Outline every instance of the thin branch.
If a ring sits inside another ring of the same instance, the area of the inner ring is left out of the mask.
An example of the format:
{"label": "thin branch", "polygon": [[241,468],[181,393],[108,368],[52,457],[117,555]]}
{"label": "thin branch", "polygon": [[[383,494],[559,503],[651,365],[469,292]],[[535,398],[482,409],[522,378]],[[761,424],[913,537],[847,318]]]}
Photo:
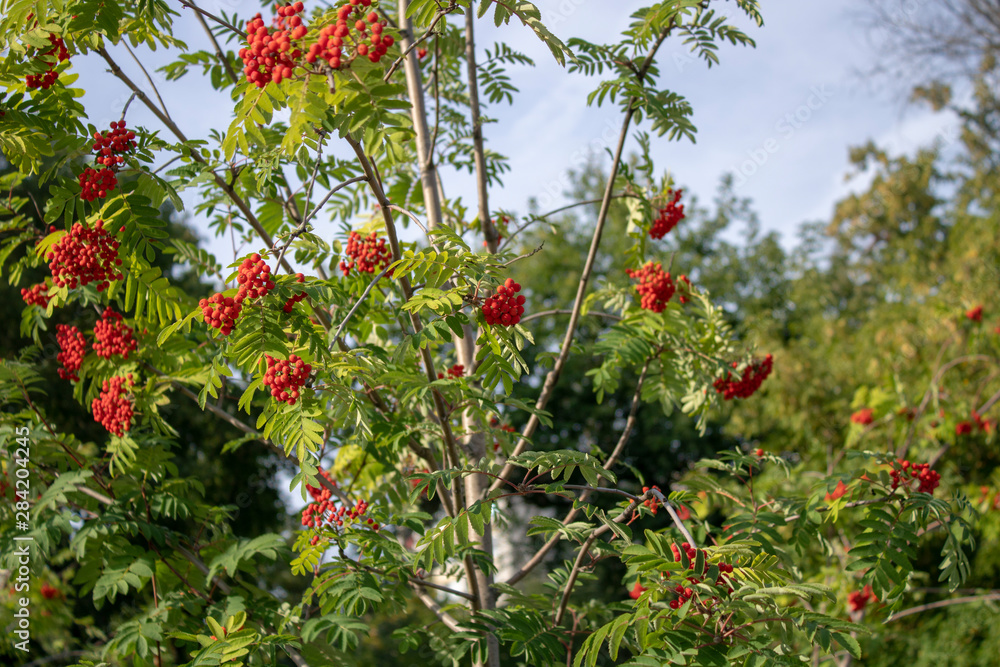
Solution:
{"label": "thin branch", "polygon": [[195,11],[196,17],[211,41],[214,47],[216,56],[223,66],[228,76],[233,83],[237,84],[239,80],[235,72],[229,59],[225,56],[217,39],[206,22],[204,14],[195,6],[194,2],[189,2],[185,4],[199,11]]}
{"label": "thin branch", "polygon": [[[387,71],[383,78],[384,82],[388,82],[399,66],[405,62],[412,50],[431,36],[438,22],[451,12],[458,8],[457,4],[452,2],[449,6],[439,11],[432,20],[428,28],[421,37],[415,40],[411,41],[410,37],[413,33],[412,22],[405,19],[405,29],[403,33],[403,41],[401,45],[402,53],[400,57],[395,60]],[[400,11],[400,17],[404,17],[406,12]]]}
{"label": "thin branch", "polygon": [[305,218],[305,222],[307,222],[317,215],[317,214],[335,193],[341,189],[349,185],[367,180],[365,176],[358,176],[346,180],[336,186],[328,192]]}
{"label": "thin branch", "polygon": [[885,622],[888,623],[910,615],[948,606],[976,602],[982,602],[994,600],[1000,600],[1000,593],[974,596],[968,596],[939,601],[913,607],[891,615]]}
{"label": "thin branch", "polygon": [[163,111],[169,120],[170,115],[167,107],[155,83],[141,62],[129,46],[127,42],[123,40],[122,43],[130,55],[139,67],[143,74],[146,78],[152,88],[154,93],[159,101]]}
{"label": "thin branch", "polygon": [[475,52],[474,29],[475,8],[470,4],[466,11],[465,20],[465,54],[467,69],[468,94],[471,117],[473,148],[480,226],[484,235],[489,253],[493,254],[497,253],[499,236],[496,226],[492,224],[488,200],[488,174],[486,164],[478,86],[478,77]]}
{"label": "thin branch", "polygon": [[[597,255],[612,200],[614,183],[618,172],[631,121],[634,113],[634,99],[628,106],[622,126],[590,248],[580,279],[573,309],[559,355],[552,370],[547,374],[541,393],[536,401],[535,410],[529,419],[511,456],[517,456],[527,448],[530,439],[540,423],[538,415],[542,413],[553,393],[569,356],[586,293],[590,277],[597,259]],[[639,76],[640,82],[648,70],[658,49],[675,26],[672,20],[651,47]],[[506,478],[513,470],[513,465],[508,462],[499,475]],[[501,485],[495,481],[487,490],[487,494],[493,492]]]}
{"label": "thin branch", "polygon": [[[564,591],[554,618],[553,626],[559,626],[565,614],[571,592],[582,568],[583,562],[589,553],[589,549],[601,535],[611,530],[610,526],[605,524],[596,528],[583,544],[577,557],[566,583]],[[616,523],[621,523],[630,516],[637,506],[652,496],[651,492],[647,492],[630,502],[629,506],[617,517],[612,520]]]}
{"label": "thin branch", "polygon": [[[526,317],[521,317],[520,322],[522,324],[533,319],[545,317],[550,315],[565,314],[572,314],[573,310],[557,309],[553,309],[534,313]],[[588,311],[586,315],[599,317],[603,317],[615,320],[621,320],[620,316],[608,313],[593,311]]]}
{"label": "thin branch", "polygon": [[243,39],[246,39],[246,34],[241,30],[232,25],[226,21],[198,7],[187,0],[178,0],[182,5],[191,9],[202,15],[211,19],[220,25],[224,26],[238,35]]}
{"label": "thin branch", "polygon": [[370,281],[368,285],[339,325],[334,335],[334,340],[339,339],[344,328],[379,280],[386,275],[390,268],[391,264],[385,267],[380,274]]}
{"label": "thin branch", "polygon": [[411,584],[411,587],[418,598],[433,614],[453,632],[462,632],[461,628],[458,623],[452,616],[442,609],[440,605],[425,591],[419,585]]}

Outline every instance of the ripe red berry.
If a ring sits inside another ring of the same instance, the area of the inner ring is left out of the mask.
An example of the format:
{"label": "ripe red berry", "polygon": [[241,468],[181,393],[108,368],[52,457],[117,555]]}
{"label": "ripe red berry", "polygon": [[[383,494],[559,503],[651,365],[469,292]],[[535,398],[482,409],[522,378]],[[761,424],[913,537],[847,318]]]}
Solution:
{"label": "ripe red berry", "polygon": [[[283,309],[285,313],[291,313],[294,307],[294,305],[306,298],[306,292],[299,292],[288,299],[284,305]],[[303,283],[305,280],[304,274],[300,273],[296,273],[296,283]]]}
{"label": "ripe red berry", "polygon": [[278,360],[266,354],[267,370],[263,379],[264,386],[270,388],[272,397],[289,405],[294,405],[300,397],[300,390],[307,381],[312,370],[311,366],[293,353],[287,360]]}
{"label": "ripe red berry", "polygon": [[37,305],[44,309],[46,309],[51,298],[47,294],[49,287],[43,283],[33,285],[30,289],[21,288],[21,295],[24,302],[28,305]]}
{"label": "ripe red berry", "polygon": [[664,207],[659,209],[658,216],[649,230],[650,237],[654,239],[660,239],[668,233],[682,220],[686,217],[684,213],[684,205],[678,203],[682,195],[683,191],[679,189],[673,193],[673,198]]}
{"label": "ripe red berry", "polygon": [[78,176],[79,184],[82,190],[80,197],[85,201],[92,201],[95,199],[104,199],[117,188],[117,179],[112,168],[105,168],[98,170],[88,167]]}
{"label": "ripe red berry", "polygon": [[519,323],[524,310],[525,296],[516,294],[521,290],[521,285],[508,278],[503,285],[497,287],[496,294],[486,299],[482,307],[482,312],[487,325],[513,326]]}
{"label": "ripe red berry", "polygon": [[[37,75],[30,74],[26,76],[26,84],[29,89],[48,89],[58,78],[58,74],[55,70],[58,64],[69,59],[69,53],[62,38],[50,33],[47,40],[52,44],[52,48],[42,53],[36,53],[34,59],[45,64],[48,68],[43,74]],[[54,63],[49,57],[54,57]]]}
{"label": "ripe red berry", "polygon": [[87,228],[78,222],[74,224],[70,232],[61,238],[50,250],[47,256],[55,285],[70,289],[96,282],[98,291],[106,290],[111,281],[121,280],[124,276],[118,268],[123,262],[118,256],[119,243],[103,228],[104,220],[98,220],[93,228]]}
{"label": "ripe red berry", "polygon": [[982,321],[983,311],[983,305],[979,305],[967,311],[965,315],[968,319],[977,323]]}
{"label": "ripe red berry", "polygon": [[57,370],[60,378],[76,382],[79,378],[76,373],[80,368],[86,351],[86,342],[83,335],[77,327],[60,324],[57,327],[56,339],[61,351],[57,356],[57,360],[63,366]]}
{"label": "ripe red berry", "polygon": [[[378,238],[377,233],[373,232],[366,238],[362,238],[358,232],[352,231],[349,236],[345,252],[350,261],[341,261],[339,266],[344,276],[349,275],[352,269],[365,273],[373,274],[381,271],[392,262],[391,251],[386,244],[386,240]],[[387,276],[392,277],[392,271],[388,271]]]}
{"label": "ripe red berry", "polygon": [[640,283],[635,287],[641,298],[641,308],[657,313],[662,312],[675,292],[675,286],[669,273],[663,271],[661,264],[649,261],[639,270],[626,269],[626,273],[630,278],[637,279]]}
{"label": "ripe red berry", "polygon": [[95,420],[100,423],[111,433],[117,436],[122,436],[124,432],[129,431],[133,417],[133,408],[132,403],[126,395],[128,390],[126,384],[131,387],[134,383],[130,373],[127,377],[117,376],[103,382],[101,394],[92,401],[92,410]]}
{"label": "ripe red berry", "polygon": [[[732,372],[727,372],[727,377],[716,379],[713,385],[717,392],[723,395],[724,400],[731,400],[735,398],[746,399],[753,395],[759,388],[763,382],[771,373],[773,366],[773,357],[769,353],[762,361],[749,363],[743,370],[741,378],[737,381],[732,379]],[[732,363],[734,369],[738,368],[737,362]]]}
{"label": "ripe red berry", "polygon": [[100,357],[108,359],[115,355],[119,355],[128,360],[130,352],[137,349],[137,342],[133,336],[133,329],[125,324],[121,315],[115,312],[110,308],[105,308],[101,320],[96,323],[94,329],[95,341],[93,345],[94,352]]}
{"label": "ripe red berry", "polygon": [[868,425],[874,422],[873,413],[873,409],[869,408],[862,408],[851,415],[851,422],[862,425]]}

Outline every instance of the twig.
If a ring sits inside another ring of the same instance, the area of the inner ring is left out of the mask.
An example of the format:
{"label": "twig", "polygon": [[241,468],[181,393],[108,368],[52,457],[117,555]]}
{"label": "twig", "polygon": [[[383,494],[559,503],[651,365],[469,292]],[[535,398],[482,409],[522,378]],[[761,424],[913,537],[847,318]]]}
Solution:
{"label": "twig", "polygon": [[232,25],[226,21],[198,7],[187,0],[177,0],[184,6],[190,8],[210,19],[234,32],[242,38],[246,39],[246,34],[241,30]]}
{"label": "twig", "polygon": [[[564,314],[572,314],[573,310],[557,309],[553,309],[534,313],[526,317],[522,317],[520,321],[522,324],[533,319],[545,317],[549,315]],[[586,315],[609,318],[609,319],[620,320],[620,316],[608,313],[593,311],[588,311]]]}
{"label": "twig", "polygon": [[414,591],[416,595],[433,614],[453,632],[460,632],[461,629],[457,621],[445,611],[441,607],[432,597],[417,584],[411,584],[411,587]]}
{"label": "twig", "polygon": [[147,71],[138,58],[129,46],[127,41],[123,40],[122,43],[130,55],[139,67],[143,74],[146,78],[152,88],[154,93],[159,101],[163,111],[167,118],[172,120],[166,105],[156,85]]}
{"label": "twig", "polygon": [[1000,593],[975,596],[968,596],[939,601],[913,607],[891,615],[885,622],[888,623],[907,616],[930,610],[958,604],[996,600],[1000,600]]}
{"label": "twig", "polygon": [[204,13],[190,1],[185,4],[197,10],[196,17],[211,41],[214,47],[216,55],[226,71],[227,75],[234,84],[237,84],[239,80],[228,58],[224,54],[218,41],[205,20]]}
{"label": "twig", "polygon": [[339,339],[344,328],[375,285],[384,277],[391,267],[391,264],[385,267],[382,272],[371,281],[357,300],[338,327],[334,335],[334,340]]}

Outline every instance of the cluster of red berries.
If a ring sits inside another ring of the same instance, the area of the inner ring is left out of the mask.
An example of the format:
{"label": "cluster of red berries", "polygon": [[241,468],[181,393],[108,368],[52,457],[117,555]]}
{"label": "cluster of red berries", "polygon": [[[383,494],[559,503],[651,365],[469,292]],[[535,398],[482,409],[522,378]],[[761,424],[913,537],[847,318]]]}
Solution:
{"label": "cluster of red berries", "polygon": [[288,360],[278,360],[265,354],[268,367],[263,379],[263,384],[270,388],[272,397],[289,405],[295,405],[300,395],[300,390],[304,385],[312,371],[312,366],[293,353]]}
{"label": "cluster of red berries", "polygon": [[988,433],[992,432],[995,423],[989,419],[985,419],[977,412],[973,410],[972,415],[973,421],[978,429],[983,432]]}
{"label": "cluster of red berries", "polygon": [[896,489],[901,485],[908,487],[911,480],[915,477],[919,483],[917,491],[921,493],[933,494],[934,490],[939,486],[940,474],[930,469],[930,464],[916,464],[898,458],[892,465],[890,473],[892,480],[892,489]]}
{"label": "cluster of red berries", "polygon": [[57,327],[56,339],[61,351],[57,356],[57,361],[63,366],[58,369],[58,374],[61,379],[73,381],[79,381],[76,371],[80,369],[86,350],[86,342],[84,337],[77,327],[60,324]]}
{"label": "cluster of red berries", "polygon": [[630,277],[639,281],[635,288],[641,297],[641,308],[660,314],[666,307],[676,289],[669,273],[664,271],[660,263],[649,261],[639,270],[626,269],[626,273]]}
{"label": "cluster of red berries", "polygon": [[81,199],[89,202],[99,198],[103,199],[116,189],[118,183],[115,173],[112,168],[107,168],[96,170],[90,167],[86,167],[81,173],[78,178],[81,189]]}
{"label": "cluster of red berries", "polygon": [[[312,63],[319,59],[324,59],[334,69],[340,68],[345,59],[343,48],[350,42],[354,45],[354,57],[365,56],[373,63],[377,63],[394,43],[394,37],[383,34],[386,25],[374,11],[351,22],[351,14],[363,14],[364,8],[370,6],[370,0],[352,1],[343,5],[338,10],[336,25],[327,25],[320,30],[320,39],[309,48],[306,58],[307,62]],[[345,60],[348,65],[353,58]]]}
{"label": "cluster of red berries", "polygon": [[133,387],[134,383],[131,372],[125,377],[117,376],[103,382],[101,394],[92,401],[92,410],[95,421],[99,422],[111,433],[117,436],[122,436],[124,432],[130,430],[133,413],[133,405],[126,395],[127,391],[126,384]]}
{"label": "cluster of red berries", "polygon": [[[299,292],[288,299],[284,305],[283,309],[285,313],[291,313],[294,307],[294,305],[306,298],[306,292]],[[300,273],[296,273],[296,283],[304,283],[305,279],[304,274]]]}
{"label": "cluster of red berries", "polygon": [[673,191],[673,198],[664,207],[659,209],[658,216],[655,220],[649,231],[650,237],[654,239],[660,239],[672,230],[679,222],[685,218],[684,209],[684,205],[679,203],[683,190]]}
{"label": "cluster of red berries", "polygon": [[[734,398],[748,398],[754,394],[771,372],[773,367],[773,356],[769,353],[762,361],[749,363],[744,369],[739,381],[732,380],[732,374],[728,372],[726,377],[717,379],[713,384],[717,392],[723,394],[724,400],[730,400]],[[734,369],[738,367],[737,361],[732,363]]]}
{"label": "cluster of red berries", "polygon": [[[498,245],[503,242],[510,220],[510,219],[507,215],[501,216],[499,223],[497,220],[491,220],[491,223],[497,228],[498,236]],[[483,248],[488,247],[488,243],[485,239],[483,242]]]}
{"label": "cluster of red berries", "polygon": [[853,413],[851,417],[851,422],[861,425],[869,425],[874,422],[873,409],[866,407]]}
{"label": "cluster of red berries", "polygon": [[130,352],[137,350],[137,342],[133,335],[133,329],[124,323],[122,315],[115,312],[110,308],[106,308],[102,315],[102,319],[95,323],[94,331],[95,339],[93,346],[95,352],[100,358],[109,359],[115,355],[119,355],[128,360]]}
{"label": "cluster of red berries", "polygon": [[[310,528],[319,528],[325,525],[343,527],[345,522],[351,523],[364,516],[368,508],[368,503],[360,499],[351,510],[342,505],[338,508],[329,489],[316,489],[313,493],[313,487],[307,487],[315,500],[303,509],[301,517],[301,525]],[[369,518],[364,522],[377,532],[381,527],[373,519]],[[310,543],[314,545],[320,540],[318,535],[313,537]]]}
{"label": "cluster of red berries", "polygon": [[239,55],[244,64],[244,73],[247,81],[253,83],[259,88],[264,88],[269,82],[280,83],[282,79],[291,77],[296,61],[301,55],[301,50],[293,46],[292,41],[300,39],[306,34],[307,30],[298,14],[304,10],[302,1],[283,6],[275,4],[276,16],[273,22],[275,30],[271,32],[265,24],[260,13],[246,23],[246,34],[247,46],[239,50]]}
{"label": "cluster of red berries", "polygon": [[28,305],[37,305],[44,309],[47,308],[50,298],[47,293],[49,288],[45,283],[34,284],[31,288],[23,288],[20,290],[23,301]]}
{"label": "cluster of red berries", "polygon": [[[450,379],[458,379],[463,376],[465,371],[464,366],[460,364],[456,364],[451,367],[447,370],[447,374]],[[437,372],[438,379],[444,379],[445,374],[441,372]]]}
{"label": "cluster of red berries", "polygon": [[253,299],[266,296],[270,290],[274,289],[275,285],[270,277],[271,269],[257,252],[242,261],[238,271],[237,281],[240,286],[235,299],[241,302],[248,298]]}
{"label": "cluster of red berries", "polygon": [[971,434],[973,429],[973,424],[968,421],[963,421],[956,424],[955,431],[958,436]]}
{"label": "cluster of red berries", "polygon": [[136,148],[135,133],[126,129],[125,120],[111,122],[109,131],[95,132],[93,136],[95,141],[92,147],[97,156],[95,162],[104,167],[98,170],[88,167],[79,175],[79,183],[82,189],[81,199],[92,201],[97,198],[103,199],[117,187],[116,171],[125,161],[125,155]]}
{"label": "cluster of red berries", "polygon": [[60,596],[60,592],[58,588],[51,586],[48,582],[44,582],[40,587],[39,592],[45,599],[49,600],[54,599]]}
{"label": "cluster of red berries", "polygon": [[[729,593],[733,593],[732,582],[732,575],[734,571],[734,565],[726,562],[719,562],[717,565],[719,573],[714,583],[717,588],[724,589]],[[671,548],[676,562],[683,562],[681,556],[682,550],[689,560],[689,569],[694,569],[699,550],[685,542],[679,545],[672,543]],[[676,609],[680,607],[692,597],[693,591],[680,585],[674,589],[678,594],[678,599],[673,601],[677,604],[670,603],[671,608]],[[709,564],[707,560],[707,554],[702,550],[703,557],[705,556],[702,572],[695,572],[693,576],[688,576],[687,581],[695,585],[704,583],[704,575],[709,571]]]}
{"label": "cluster of red berries", "polygon": [[111,281],[121,280],[123,275],[118,268],[123,262],[118,257],[119,242],[112,237],[104,227],[104,221],[99,219],[93,228],[87,228],[78,222],[73,225],[70,232],[61,238],[50,250],[47,257],[54,282],[57,286],[70,289],[96,282],[98,291],[106,290]]}
{"label": "cluster of red berries", "polygon": [[[330,490],[323,487],[314,487],[306,483],[306,491],[312,496],[313,500],[319,502],[319,501],[329,499],[331,494]],[[336,486],[336,480],[331,477],[328,471],[322,469],[318,469],[319,475],[333,486]]]}
{"label": "cluster of red berries", "polygon": [[525,297],[517,294],[522,286],[509,277],[502,286],[497,287],[496,294],[486,299],[482,307],[482,312],[487,325],[513,326],[519,323],[524,310]]}
{"label": "cluster of red berries", "polygon": [[[365,273],[373,274],[382,270],[393,261],[390,249],[386,246],[386,240],[378,238],[377,233],[373,232],[365,239],[358,232],[352,231],[349,236],[345,252],[350,261],[342,260],[339,265],[344,276],[349,275],[352,269]],[[392,270],[386,274],[392,277]]]}
{"label": "cluster of red berries", "polygon": [[848,596],[848,606],[852,612],[860,612],[864,610],[869,602],[878,602],[878,598],[874,594],[870,585],[866,585],[861,591],[857,591],[851,592]]}
{"label": "cluster of red berries", "polygon": [[271,269],[257,252],[243,260],[238,270],[237,280],[239,287],[235,297],[227,297],[218,292],[208,299],[202,299],[199,304],[206,322],[212,327],[220,330],[221,335],[229,335],[242,311],[242,304],[247,299],[254,299],[265,296],[276,286],[270,277]]}
{"label": "cluster of red berries", "polygon": [[206,323],[210,326],[219,330],[222,335],[229,335],[235,325],[235,321],[241,313],[243,303],[225,295],[217,293],[207,299],[201,299],[199,303]]}
{"label": "cluster of red berries", "polygon": [[[650,509],[651,513],[655,516],[660,505],[659,501],[655,496],[643,502],[643,505]],[[643,494],[645,494],[652,490],[660,491],[658,486],[655,485],[651,487],[642,487]]]}
{"label": "cluster of red berries", "polygon": [[51,49],[35,56],[37,60],[42,56],[55,56],[56,62],[48,63],[48,69],[44,74],[38,75],[34,75],[30,74],[26,76],[26,84],[28,88],[35,89],[47,89],[54,84],[58,77],[58,73],[55,71],[58,63],[69,59],[69,53],[62,38],[50,33],[47,38],[52,45]]}
{"label": "cluster of red berries", "polygon": [[982,321],[983,311],[983,305],[979,305],[967,311],[965,314],[968,319],[977,323]]}
{"label": "cluster of red berries", "polygon": [[95,142],[92,146],[93,151],[98,155],[95,162],[108,168],[112,168],[120,166],[124,163],[125,159],[124,155],[135,149],[137,145],[134,132],[126,129],[126,121],[111,121],[109,131],[94,133]]}

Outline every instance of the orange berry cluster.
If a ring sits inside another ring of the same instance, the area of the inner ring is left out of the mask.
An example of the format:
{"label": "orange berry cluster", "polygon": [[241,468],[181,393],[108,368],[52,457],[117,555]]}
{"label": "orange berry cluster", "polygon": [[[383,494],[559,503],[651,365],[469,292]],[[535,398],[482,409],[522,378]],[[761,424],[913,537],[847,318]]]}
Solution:
{"label": "orange berry cluster", "polygon": [[[339,8],[336,25],[328,25],[321,29],[318,42],[310,46],[306,59],[310,64],[322,58],[334,69],[340,68],[345,59],[343,49],[350,41],[354,46],[354,57],[365,56],[373,63],[377,63],[394,43],[394,37],[382,34],[387,24],[379,19],[378,14],[373,11],[363,16],[364,8],[371,6],[371,0],[352,0]],[[351,22],[351,14],[363,15]]]}
{"label": "orange berry cluster", "polygon": [[134,383],[131,372],[125,377],[117,376],[103,382],[101,394],[92,401],[92,410],[95,421],[99,422],[111,433],[120,437],[125,432],[130,430],[133,413],[132,403],[126,395],[127,391],[126,384],[133,387]]}
{"label": "orange berry cluster", "polygon": [[50,298],[47,293],[49,288],[45,283],[34,284],[31,288],[23,288],[20,290],[23,301],[28,305],[37,305],[44,309],[47,308]]}
{"label": "orange berry cluster", "polygon": [[263,385],[270,388],[272,397],[289,405],[295,405],[300,395],[300,390],[307,380],[312,370],[311,366],[293,353],[288,360],[277,360],[269,355],[265,355],[268,367],[263,380]]}
{"label": "orange berry cluster", "polygon": [[[349,236],[346,248],[346,254],[351,261],[342,260],[339,265],[343,275],[348,276],[353,268],[360,272],[373,274],[382,270],[392,262],[392,256],[385,239],[379,239],[376,232],[372,232],[367,238],[362,238],[358,232],[352,231]],[[386,274],[392,277],[392,270]]]}
{"label": "orange berry cluster", "polygon": [[676,289],[669,273],[663,271],[661,264],[649,261],[639,270],[626,269],[626,273],[630,277],[639,281],[635,288],[641,297],[641,308],[657,313],[662,312],[673,295]]}
{"label": "orange berry cluster", "polygon": [[[773,367],[773,355],[767,354],[763,361],[750,363],[744,368],[741,379],[737,381],[732,380],[732,374],[728,372],[726,377],[717,379],[713,384],[717,392],[723,394],[724,400],[730,400],[734,398],[748,398],[754,394],[771,372]],[[737,361],[732,363],[734,369],[738,367]]]}
{"label": "orange berry cluster", "polygon": [[[729,593],[733,593],[732,582],[732,575],[734,571],[734,565],[726,562],[719,562],[717,565],[719,573],[713,585],[718,588],[724,589]],[[699,550],[685,542],[679,545],[672,543],[671,548],[676,562],[682,562],[681,551],[685,554],[689,561],[689,569],[694,569],[696,560]],[[678,598],[672,601],[669,606],[673,609],[677,609],[693,597],[695,591],[680,584],[673,590],[678,594]],[[709,567],[706,554],[701,550],[705,558],[702,572],[695,572],[694,576],[688,576],[687,581],[691,584],[699,584],[704,583],[704,575],[708,573]],[[713,597],[712,601],[717,602],[718,598]]]}
{"label": "orange berry cluster", "polygon": [[916,492],[932,494],[939,485],[940,474],[930,469],[930,464],[916,464],[906,460],[898,459],[892,465],[890,473],[892,480],[892,489],[897,489],[901,484],[904,488],[908,488],[912,479],[916,478],[919,484]]}
{"label": "orange berry cluster", "polygon": [[242,309],[242,302],[231,297],[227,297],[220,293],[216,293],[207,299],[201,299],[199,303],[206,323],[210,326],[219,330],[221,334],[225,336],[230,334]]}
{"label": "orange berry cluster", "polygon": [[122,315],[115,312],[110,308],[106,308],[102,315],[102,319],[95,324],[94,331],[95,341],[93,345],[94,352],[100,357],[108,359],[115,355],[119,355],[128,360],[130,352],[137,350],[137,342],[133,336],[133,329],[124,323]]}
{"label": "orange berry cluster", "polygon": [[61,238],[50,250],[47,257],[54,282],[57,286],[70,289],[96,282],[98,292],[108,288],[110,281],[122,280],[123,275],[117,267],[123,263],[118,257],[119,243],[104,229],[104,220],[98,220],[93,228],[87,228],[78,222],[73,225],[70,232]]}
{"label": "orange berry cluster", "polygon": [[[657,514],[657,510],[660,505],[660,503],[656,497],[653,497],[643,502],[643,505],[650,509],[651,513],[655,516]],[[642,487],[642,493],[645,494],[652,489],[657,491],[661,491],[658,486],[654,485],[653,487]]]}
{"label": "orange berry cluster", "polygon": [[848,606],[852,612],[862,612],[870,601],[878,602],[878,598],[874,594],[870,585],[866,585],[861,591],[857,591],[851,592],[848,596]]}
{"label": "orange berry cluster", "polygon": [[869,408],[862,408],[851,415],[851,422],[861,425],[870,425],[874,420],[873,413],[873,409]]}
{"label": "orange berry cluster", "polygon": [[271,269],[257,252],[243,260],[238,270],[237,282],[240,286],[235,297],[227,297],[220,293],[199,302],[206,323],[219,330],[222,335],[229,335],[242,311],[243,302],[248,298],[253,299],[265,296],[275,285],[270,277]]}
{"label": "orange berry cluster", "polygon": [[73,381],[80,381],[76,373],[80,368],[86,351],[86,342],[84,337],[77,327],[60,324],[57,327],[56,339],[61,351],[56,357],[62,367],[58,369],[58,374],[61,379]]}
{"label": "orange berry cluster", "polygon": [[38,75],[34,75],[30,74],[26,76],[26,84],[28,88],[35,89],[47,89],[57,80],[58,76],[56,69],[58,63],[69,59],[69,53],[62,38],[50,33],[47,38],[52,45],[51,49],[41,54],[35,55],[36,59],[45,56],[56,56],[56,62],[48,63],[48,69],[44,74]]}
{"label": "orange berry cluster", "polygon": [[503,285],[497,287],[496,294],[487,298],[482,307],[482,312],[487,325],[513,326],[519,323],[524,310],[525,297],[521,295],[514,296],[521,290],[521,285],[508,278]]}
{"label": "orange berry cluster", "polygon": [[248,257],[242,261],[238,272],[237,281],[240,286],[237,293],[236,299],[241,302],[247,298],[254,299],[265,296],[276,286],[270,277],[271,269],[257,252]]}
{"label": "orange berry cluster", "polygon": [[[294,307],[294,305],[306,298],[306,292],[300,292],[288,299],[284,305],[283,309],[285,313],[291,313]],[[296,283],[304,283],[306,277],[301,273],[296,273]]]}
{"label": "orange berry cluster", "polygon": [[270,82],[279,83],[285,78],[291,78],[296,61],[301,55],[301,50],[293,45],[291,41],[301,39],[307,31],[299,15],[304,9],[302,1],[282,6],[275,4],[277,16],[274,20],[275,31],[271,32],[265,24],[260,13],[246,23],[246,32],[247,46],[238,52],[244,64],[244,73],[247,81],[254,83],[259,88],[264,88]]}
{"label": "orange berry cluster", "polygon": [[48,600],[56,598],[60,596],[60,592],[58,588],[51,586],[48,582],[44,582],[40,587],[39,591],[44,598]]}
{"label": "orange berry cluster", "polygon": [[678,190],[673,193],[673,198],[664,207],[659,209],[658,216],[655,220],[649,231],[650,237],[654,239],[660,239],[668,233],[682,220],[686,217],[684,213],[684,205],[678,203],[682,195],[683,190]]}
{"label": "orange berry cluster", "polygon": [[[456,364],[451,367],[447,370],[447,374],[449,378],[454,379],[461,378],[464,374],[464,366],[460,364]],[[445,374],[441,372],[437,372],[438,379],[444,379]]]}

